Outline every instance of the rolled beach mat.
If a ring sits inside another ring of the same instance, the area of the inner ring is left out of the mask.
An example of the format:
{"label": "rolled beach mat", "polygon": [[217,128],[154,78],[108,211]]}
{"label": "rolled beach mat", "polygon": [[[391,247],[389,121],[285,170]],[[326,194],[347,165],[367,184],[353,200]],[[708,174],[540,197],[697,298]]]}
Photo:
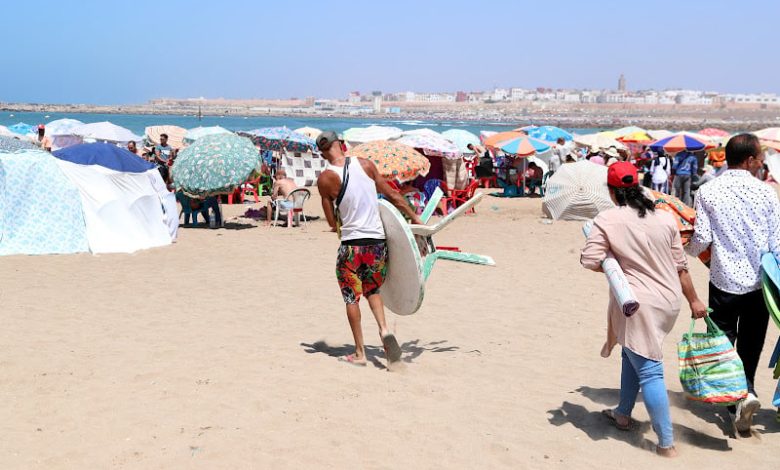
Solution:
{"label": "rolled beach mat", "polygon": [[[626,317],[630,317],[639,309],[640,305],[630,286],[627,279],[618,262],[611,253],[608,253],[604,261],[602,261],[602,268],[606,276],[611,291],[620,306],[623,313]],[[583,232],[587,239],[594,225],[592,220],[583,225]]]}

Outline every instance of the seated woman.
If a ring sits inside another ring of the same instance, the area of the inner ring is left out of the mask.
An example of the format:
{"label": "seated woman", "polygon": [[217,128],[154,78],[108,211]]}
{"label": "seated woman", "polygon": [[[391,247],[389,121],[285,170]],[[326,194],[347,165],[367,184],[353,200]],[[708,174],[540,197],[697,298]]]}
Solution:
{"label": "seated woman", "polygon": [[197,215],[200,214],[203,216],[205,222],[209,224],[209,209],[213,210],[215,216],[216,226],[220,227],[222,224],[221,212],[219,206],[219,202],[216,196],[212,196],[204,198],[191,198],[180,191],[176,193],[176,199],[181,205],[184,216],[184,225],[189,224],[191,214],[194,228],[198,226]]}
{"label": "seated woman", "polygon": [[425,194],[415,187],[412,182],[406,182],[399,185],[398,189],[401,194],[406,198],[410,205],[418,214],[422,212],[425,206],[426,201]]}

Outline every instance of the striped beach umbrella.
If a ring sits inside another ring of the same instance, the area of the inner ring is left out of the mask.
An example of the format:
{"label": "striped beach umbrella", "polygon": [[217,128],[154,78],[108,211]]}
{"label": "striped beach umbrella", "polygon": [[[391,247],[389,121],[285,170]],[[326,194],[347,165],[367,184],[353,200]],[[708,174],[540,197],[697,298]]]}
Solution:
{"label": "striped beach umbrella", "polygon": [[173,179],[177,190],[181,190],[189,196],[196,197],[230,193],[247,180],[250,175],[260,164],[261,159],[259,151],[249,139],[233,134],[216,134],[203,137],[181,151],[178,156],[172,168]]}
{"label": "striped beach umbrella", "polygon": [[428,159],[411,147],[398,142],[397,141],[373,141],[356,146],[348,152],[348,156],[363,158],[373,161],[382,175],[386,178],[391,180],[396,179],[403,182],[412,180],[419,176],[426,176],[431,167]]}
{"label": "striped beach umbrella", "polygon": [[658,151],[662,150],[669,153],[674,153],[682,151],[697,151],[713,147],[713,145],[700,139],[685,133],[678,133],[661,139],[656,141],[649,146],[653,151]]}
{"label": "striped beach umbrella", "polygon": [[497,142],[494,146],[495,147],[506,153],[520,157],[524,157],[537,154],[538,153],[545,152],[550,149],[550,145],[543,141],[521,134],[520,136],[509,138],[509,139]]}

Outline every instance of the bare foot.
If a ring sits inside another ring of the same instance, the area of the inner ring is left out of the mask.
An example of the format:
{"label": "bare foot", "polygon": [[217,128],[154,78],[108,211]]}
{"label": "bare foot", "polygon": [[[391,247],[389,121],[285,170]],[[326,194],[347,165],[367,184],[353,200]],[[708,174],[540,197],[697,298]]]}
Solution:
{"label": "bare foot", "polygon": [[350,355],[343,356],[338,358],[339,362],[345,362],[352,365],[356,366],[363,367],[367,365],[367,361],[365,356],[358,357],[356,354],[348,354]]}
{"label": "bare foot", "polygon": [[660,456],[668,458],[674,458],[678,456],[678,452],[674,446],[666,448],[662,447],[656,447],[656,453]]}

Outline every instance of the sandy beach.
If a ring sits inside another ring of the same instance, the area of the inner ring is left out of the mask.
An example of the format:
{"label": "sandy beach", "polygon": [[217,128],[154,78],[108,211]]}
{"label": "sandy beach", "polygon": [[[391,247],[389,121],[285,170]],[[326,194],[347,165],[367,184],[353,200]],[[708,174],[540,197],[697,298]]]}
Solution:
{"label": "sandy beach", "polygon": [[[694,465],[776,467],[780,428],[770,404],[775,383],[766,364],[779,332],[771,325],[756,385],[763,404],[752,438],[732,438],[725,409],[693,404],[684,398],[677,376],[676,343],[689,325],[687,305],[665,345],[666,378],[680,457],[675,461],[662,460],[651,452],[656,439],[643,404],[638,403],[634,417],[642,422],[639,432],[625,433],[610,427],[599,411],[618,403],[619,353],[605,360],[599,356],[606,329],[607,284],[602,276],[580,268],[581,224],[572,222],[542,223],[540,199],[509,200],[487,197],[472,216],[463,216],[435,240],[496,258],[496,268],[442,262],[433,271],[421,311],[411,317],[389,316],[405,354],[403,370],[387,372],[375,324],[365,304],[363,322],[371,363],[363,369],[341,363],[335,357],[351,352],[351,338],[334,274],[337,239],[320,219],[299,230],[233,222],[218,230],[183,228],[176,244],[131,255],[5,256],[0,269],[0,300],[4,320],[0,335],[0,434],[0,469],[59,469],[116,468],[146,469],[355,468],[639,468],[690,468]],[[706,299],[708,270],[691,259],[693,277],[700,294]],[[322,215],[317,196],[306,205],[311,214]],[[224,206],[228,216],[238,216],[246,207]]]}

